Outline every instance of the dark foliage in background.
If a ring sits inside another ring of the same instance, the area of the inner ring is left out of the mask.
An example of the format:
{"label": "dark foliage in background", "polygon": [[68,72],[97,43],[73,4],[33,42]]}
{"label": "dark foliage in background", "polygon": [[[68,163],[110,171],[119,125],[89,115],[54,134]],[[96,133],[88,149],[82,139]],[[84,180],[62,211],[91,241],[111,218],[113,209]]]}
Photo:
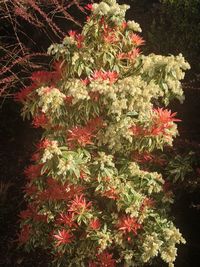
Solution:
{"label": "dark foliage in background", "polygon": [[143,28],[148,45],[145,52],[149,53],[153,52],[159,54],[175,54],[182,53],[189,62],[192,68],[190,73],[190,77],[200,73],[200,18],[199,14],[200,10],[200,0],[140,0],[142,1],[132,0],[133,6],[133,13],[136,8],[137,17],[140,23],[145,24]]}
{"label": "dark foliage in background", "polygon": [[154,48],[155,52],[163,54],[171,53],[173,54],[182,53],[185,57],[190,63],[192,67],[192,71],[196,73],[200,73],[200,18],[199,14],[200,8],[200,0],[161,0],[161,4],[156,6],[152,11],[152,18],[153,18],[149,33],[150,46]]}

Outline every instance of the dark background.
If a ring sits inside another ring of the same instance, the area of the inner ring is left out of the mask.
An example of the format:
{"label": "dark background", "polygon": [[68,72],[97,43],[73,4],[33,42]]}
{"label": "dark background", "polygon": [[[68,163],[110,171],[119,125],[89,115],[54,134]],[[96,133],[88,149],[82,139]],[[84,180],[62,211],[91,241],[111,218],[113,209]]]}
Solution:
{"label": "dark background", "polygon": [[[147,54],[152,52],[167,55],[171,53],[176,54],[182,52],[193,68],[188,73],[183,85],[186,99],[184,103],[180,104],[176,102],[172,103],[171,108],[178,112],[178,116],[182,121],[180,128],[180,137],[183,142],[183,146],[192,145],[198,150],[200,139],[200,123],[199,119],[200,111],[200,83],[199,79],[200,75],[199,59],[200,53],[200,10],[200,1],[189,1],[194,4],[187,8],[180,5],[176,10],[174,6],[163,6],[160,1],[142,0],[125,1],[118,1],[121,3],[131,4],[131,8],[128,12],[127,18],[139,22],[143,30],[143,35],[146,42],[143,52]],[[25,167],[29,163],[29,159],[41,134],[40,130],[33,129],[28,121],[23,121],[20,115],[20,105],[12,100],[12,93],[20,90],[21,86],[17,84],[8,95],[1,98],[0,121],[1,126],[0,131],[0,168],[1,172],[0,193],[0,266],[21,266],[28,267],[47,266],[48,260],[48,256],[41,251],[32,252],[28,254],[21,249],[17,249],[17,232],[19,228],[18,215],[20,210],[24,209],[25,205],[23,198],[23,189],[25,182],[23,171]],[[175,223],[183,234],[187,241],[186,245],[178,247],[178,256],[174,267],[196,267],[200,266],[199,258],[200,254],[200,233],[199,229],[200,221],[200,212],[198,208],[200,204],[199,184],[191,190],[183,185],[182,190],[179,189],[176,194],[176,200],[172,210],[172,214],[175,218]],[[48,33],[48,37],[44,33],[20,18],[17,18],[21,28],[34,39],[35,45],[30,39],[19,33],[20,37],[26,45],[34,52],[41,51],[45,51],[53,41],[60,41],[59,37],[47,29]],[[6,20],[0,27],[2,36],[7,36],[8,42],[14,34],[12,25]],[[80,22],[84,21],[86,15],[74,6],[70,11]],[[58,21],[60,27],[66,31],[72,28],[80,29],[71,22]],[[157,262],[154,266],[165,267],[164,263]],[[19,72],[21,67],[17,66],[14,71]],[[25,71],[20,74],[25,81]],[[43,61],[48,64],[48,58]]]}

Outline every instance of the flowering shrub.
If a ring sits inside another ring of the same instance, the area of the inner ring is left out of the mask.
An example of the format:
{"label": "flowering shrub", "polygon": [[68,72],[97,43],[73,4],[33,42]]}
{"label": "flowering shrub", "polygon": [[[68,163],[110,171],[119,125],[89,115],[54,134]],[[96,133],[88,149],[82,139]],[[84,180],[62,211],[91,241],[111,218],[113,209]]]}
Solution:
{"label": "flowering shrub", "polygon": [[18,240],[28,249],[39,247],[51,252],[54,256],[54,266],[87,266],[91,267],[140,266],[151,262],[154,257],[159,256],[172,267],[177,254],[176,244],[186,242],[167,214],[173,200],[173,194],[169,189],[167,178],[162,175],[162,169],[166,161],[155,154],[168,146],[172,146],[173,139],[178,133],[176,123],[176,114],[163,107],[173,98],[184,99],[180,81],[184,76],[184,71],[190,67],[181,55],[175,56],[142,55],[139,47],[145,43],[137,32],[141,32],[140,26],[134,21],[125,22],[126,5],[118,5],[115,0],[105,0],[97,4],[87,5],[86,9],[92,10],[81,33],[70,31],[61,44],[53,44],[47,52],[54,56],[55,62],[50,72],[42,71],[33,73],[31,78],[32,84],[17,94],[15,98],[23,103],[22,117],[33,117],[33,127],[43,127],[44,134],[32,158],[32,164],[24,171],[28,181],[25,190],[25,195],[28,201],[28,208],[21,212],[21,232]]}

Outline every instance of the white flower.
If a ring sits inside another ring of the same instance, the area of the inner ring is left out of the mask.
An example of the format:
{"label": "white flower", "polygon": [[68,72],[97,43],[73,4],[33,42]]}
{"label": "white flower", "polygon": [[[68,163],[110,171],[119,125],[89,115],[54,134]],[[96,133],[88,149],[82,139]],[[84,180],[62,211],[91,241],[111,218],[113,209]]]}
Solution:
{"label": "white flower", "polygon": [[112,238],[109,232],[99,232],[98,230],[97,234],[99,247],[98,250],[100,252],[104,251],[106,248],[112,244]]}
{"label": "white flower", "polygon": [[175,246],[172,246],[168,247],[162,250],[161,253],[161,258],[167,263],[171,264],[171,266],[173,266],[173,262],[175,261],[177,254],[177,248]]}
{"label": "white flower", "polygon": [[47,162],[47,161],[52,159],[54,155],[57,155],[58,156],[62,154],[61,150],[59,149],[57,141],[51,141],[51,144],[46,148],[45,149],[43,155],[41,159],[42,164],[43,163]]}
{"label": "white flower", "polygon": [[67,95],[72,96],[73,98],[73,104],[77,103],[79,100],[90,99],[88,92],[86,87],[80,79],[71,79],[66,82],[64,86],[64,90],[67,91]]}
{"label": "white flower", "polygon": [[144,240],[142,247],[143,247],[143,251],[142,258],[144,262],[147,262],[152,258],[158,255],[160,248],[163,243],[158,237],[159,236],[155,233],[150,234],[152,235],[147,235]]}
{"label": "white flower", "polygon": [[63,44],[66,45],[71,45],[75,44],[75,42],[74,38],[73,38],[70,36],[66,36],[63,41]]}
{"label": "white flower", "polygon": [[60,106],[64,104],[64,100],[66,96],[62,93],[61,93],[59,89],[55,88],[44,87],[40,87],[40,88],[36,90],[39,96],[40,96],[39,100],[38,105],[44,113],[48,112],[53,113],[57,112],[59,110]]}
{"label": "white flower", "polygon": [[93,13],[99,15],[107,15],[110,9],[110,6],[106,3],[104,2],[100,2],[100,4],[94,4],[93,7]]}
{"label": "white flower", "polygon": [[127,24],[128,29],[134,31],[138,32],[142,32],[142,30],[139,24],[137,23],[133,20],[132,21],[128,21]]}
{"label": "white flower", "polygon": [[177,244],[181,243],[185,244],[186,242],[184,238],[183,238],[181,233],[180,233],[179,229],[178,229],[173,226],[170,228],[168,228],[164,229],[164,236],[167,242],[168,240],[171,243],[179,243]]}

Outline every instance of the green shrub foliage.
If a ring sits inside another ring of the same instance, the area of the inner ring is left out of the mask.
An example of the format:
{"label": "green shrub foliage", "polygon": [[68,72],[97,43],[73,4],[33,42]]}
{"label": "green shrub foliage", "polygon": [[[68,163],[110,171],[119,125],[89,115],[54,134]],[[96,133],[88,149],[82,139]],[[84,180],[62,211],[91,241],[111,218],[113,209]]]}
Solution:
{"label": "green shrub foliage", "polygon": [[25,190],[25,196],[28,202],[27,209],[21,212],[21,232],[18,239],[28,250],[39,247],[53,254],[53,266],[87,266],[91,267],[140,266],[151,262],[154,257],[159,256],[172,267],[177,254],[176,244],[186,242],[167,214],[173,200],[173,195],[167,185],[166,178],[158,171],[151,171],[149,165],[157,163],[162,170],[163,160],[154,153],[162,150],[167,146],[172,146],[173,138],[177,135],[176,114],[165,108],[171,99],[177,98],[182,101],[183,97],[180,80],[184,78],[184,71],[190,67],[181,54],[177,56],[164,56],[152,54],[144,57],[139,47],[145,43],[140,35],[141,27],[134,21],[125,21],[126,5],[118,5],[115,0],[105,0],[97,4],[87,5],[86,9],[92,11],[81,33],[70,31],[61,44],[52,44],[47,52],[54,57],[51,71],[41,71],[33,73],[31,77],[31,84],[16,95],[16,99],[23,103],[22,117],[33,118],[33,127],[42,127],[45,132],[32,157],[32,164],[24,170],[28,180]]}
{"label": "green shrub foliage", "polygon": [[181,51],[185,55],[187,59],[192,65],[193,72],[199,73],[200,69],[200,63],[199,65],[200,57],[200,18],[199,14],[200,6],[200,0],[160,0],[160,4],[156,5],[150,10],[149,15],[153,18],[151,26],[149,30],[148,36],[149,42],[149,48],[158,53],[167,54],[172,53],[178,53]]}

